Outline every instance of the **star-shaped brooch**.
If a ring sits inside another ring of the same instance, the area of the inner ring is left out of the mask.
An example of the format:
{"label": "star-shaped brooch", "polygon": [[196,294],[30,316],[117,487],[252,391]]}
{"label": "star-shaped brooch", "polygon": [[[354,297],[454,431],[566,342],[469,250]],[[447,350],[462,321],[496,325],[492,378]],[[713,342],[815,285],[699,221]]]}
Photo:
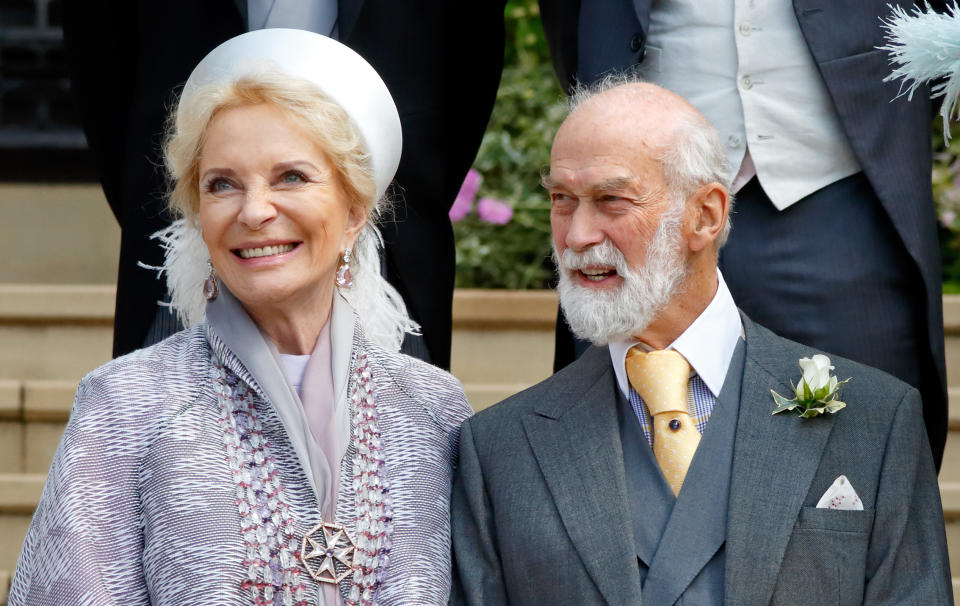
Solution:
{"label": "star-shaped brooch", "polygon": [[307,571],[313,579],[319,582],[337,584],[341,581],[350,573],[355,549],[355,545],[347,531],[342,525],[320,522],[303,537],[300,553],[300,559]]}

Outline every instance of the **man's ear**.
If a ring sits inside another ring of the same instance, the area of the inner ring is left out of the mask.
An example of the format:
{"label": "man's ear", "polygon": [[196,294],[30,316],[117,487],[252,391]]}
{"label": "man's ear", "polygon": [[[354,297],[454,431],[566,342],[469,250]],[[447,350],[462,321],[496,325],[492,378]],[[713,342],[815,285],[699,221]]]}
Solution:
{"label": "man's ear", "polygon": [[713,182],[697,189],[691,197],[693,212],[693,224],[688,240],[688,246],[692,252],[699,252],[714,244],[719,237],[728,218],[730,198],[726,188],[721,183]]}

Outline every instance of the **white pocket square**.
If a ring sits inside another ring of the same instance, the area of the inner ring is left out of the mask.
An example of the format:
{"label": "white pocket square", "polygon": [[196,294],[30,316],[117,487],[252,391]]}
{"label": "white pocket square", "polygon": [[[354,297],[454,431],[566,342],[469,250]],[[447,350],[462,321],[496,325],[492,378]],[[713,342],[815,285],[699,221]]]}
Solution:
{"label": "white pocket square", "polygon": [[840,475],[826,491],[817,503],[816,507],[821,508],[843,510],[863,510],[863,506],[859,497],[845,475]]}

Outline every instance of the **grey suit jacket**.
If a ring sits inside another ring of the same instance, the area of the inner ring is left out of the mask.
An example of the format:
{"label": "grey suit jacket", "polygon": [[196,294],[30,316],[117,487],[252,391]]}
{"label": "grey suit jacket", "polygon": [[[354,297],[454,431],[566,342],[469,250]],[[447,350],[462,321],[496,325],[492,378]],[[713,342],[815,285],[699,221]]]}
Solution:
{"label": "grey suit jacket", "polygon": [[[732,461],[722,465],[730,474],[728,502],[725,535],[725,602],[732,604],[952,604],[941,503],[916,391],[883,372],[834,357],[837,376],[854,379],[842,389],[847,408],[834,415],[807,420],[788,414],[773,416],[771,389],[786,394],[801,372],[796,361],[817,351],[781,338],[744,318],[746,340]],[[618,390],[607,349],[593,348],[579,360],[547,380],[471,418],[463,425],[459,471],[453,494],[454,604],[642,604],[642,587],[629,510],[617,408]],[[820,497],[840,474],[846,475],[864,503],[863,512],[815,509]],[[685,566],[683,553],[674,555],[678,566]]]}

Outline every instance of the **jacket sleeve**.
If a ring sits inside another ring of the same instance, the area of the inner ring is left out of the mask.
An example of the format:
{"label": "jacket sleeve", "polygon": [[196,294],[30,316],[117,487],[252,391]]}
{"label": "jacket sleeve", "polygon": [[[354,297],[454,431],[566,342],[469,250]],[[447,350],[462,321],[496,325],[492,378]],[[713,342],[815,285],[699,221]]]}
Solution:
{"label": "jacket sleeve", "polygon": [[917,390],[909,389],[897,409],[889,431],[876,501],[876,512],[867,559],[867,579],[864,594],[864,604],[872,605],[915,604],[953,604],[942,507],[939,490],[921,413],[921,401]]}
{"label": "jacket sleeve", "polygon": [[578,51],[578,36],[579,16],[581,0],[538,0],[544,32],[548,43],[551,58],[558,80],[565,91],[570,92],[576,82]]}
{"label": "jacket sleeve", "polygon": [[142,568],[143,539],[138,491],[140,455],[144,428],[149,424],[138,414],[126,415],[103,378],[89,377],[80,383],[71,416],[53,460],[40,501],[27,534],[13,580],[9,600],[10,606],[33,606],[75,604],[149,604],[149,598]]}
{"label": "jacket sleeve", "polygon": [[451,604],[458,605],[508,604],[499,555],[495,539],[495,525],[483,475],[469,420],[463,424],[460,439],[460,462],[454,484],[452,502],[452,532],[454,559]]}

